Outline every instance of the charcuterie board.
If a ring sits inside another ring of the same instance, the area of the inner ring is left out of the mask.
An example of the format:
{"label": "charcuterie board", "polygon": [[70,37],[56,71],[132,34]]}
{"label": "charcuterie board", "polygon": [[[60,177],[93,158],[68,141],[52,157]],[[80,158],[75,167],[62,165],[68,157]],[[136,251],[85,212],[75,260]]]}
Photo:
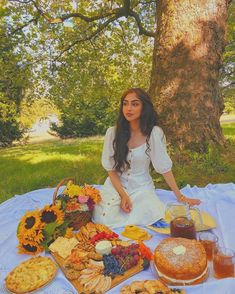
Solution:
{"label": "charcuterie board", "polygon": [[[107,291],[108,291],[116,286],[122,282],[128,279],[134,275],[144,270],[144,260],[142,259],[140,259],[137,265],[126,271],[121,275],[118,275],[114,277],[111,281],[110,287],[104,293]],[[68,279],[73,285],[76,289],[77,289],[78,293],[91,294],[91,290],[87,289],[81,283],[79,280],[80,279],[69,279],[68,277]],[[51,253],[56,262],[61,269],[64,273],[66,276],[66,273],[64,269],[64,259],[61,257],[56,253]],[[94,289],[94,293],[96,293],[95,291]]]}
{"label": "charcuterie board", "polygon": [[69,239],[62,237],[58,237],[49,247],[52,255],[68,280],[72,283],[79,293],[105,293],[120,283],[141,271],[149,266],[152,254],[149,248],[145,246],[142,242],[138,243],[134,242],[130,243],[129,242],[120,240],[117,234],[104,225],[89,223],[87,225],[80,228],[79,232],[75,234]]}

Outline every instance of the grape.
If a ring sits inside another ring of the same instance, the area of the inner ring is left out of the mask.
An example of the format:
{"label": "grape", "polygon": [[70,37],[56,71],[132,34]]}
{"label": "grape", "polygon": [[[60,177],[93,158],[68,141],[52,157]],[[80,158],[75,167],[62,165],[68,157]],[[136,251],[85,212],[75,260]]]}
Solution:
{"label": "grape", "polygon": [[140,256],[136,254],[136,255],[133,256],[134,260],[136,260],[138,262],[140,258]]}
{"label": "grape", "polygon": [[119,262],[117,260],[114,255],[110,254],[108,255],[104,255],[103,258],[105,268],[103,272],[105,274],[103,275],[108,275],[112,277],[114,277],[116,275],[125,273],[124,272],[124,271],[120,266]]}
{"label": "grape", "polygon": [[137,265],[138,262],[140,258],[140,256],[138,251],[139,245],[134,243],[127,246],[122,246],[120,245],[116,247],[111,249],[111,254],[107,255],[104,256],[104,263],[105,267],[104,274],[113,277],[117,274],[122,274],[127,270]]}

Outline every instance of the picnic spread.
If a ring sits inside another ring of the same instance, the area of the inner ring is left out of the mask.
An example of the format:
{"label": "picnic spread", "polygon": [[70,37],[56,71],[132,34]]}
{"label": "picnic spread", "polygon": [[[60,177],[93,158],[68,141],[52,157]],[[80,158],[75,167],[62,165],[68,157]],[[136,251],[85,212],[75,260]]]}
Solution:
{"label": "picnic spread", "polygon": [[[140,226],[136,224],[112,229],[103,224],[92,222],[92,212],[94,207],[100,200],[99,190],[100,186],[90,185],[78,186],[69,180],[60,182],[56,188],[49,188],[32,191],[23,195],[18,195],[0,204],[0,293],[39,293],[43,294],[102,293],[184,293],[201,294],[210,292],[215,294],[234,293],[235,285],[234,267],[235,235],[234,217],[235,205],[235,184],[210,184],[203,188],[186,186],[181,191],[189,197],[201,199],[202,203],[195,209],[176,203],[172,192],[158,189],[156,193],[165,205],[165,217],[151,226]],[[213,256],[208,254],[213,250]]]}

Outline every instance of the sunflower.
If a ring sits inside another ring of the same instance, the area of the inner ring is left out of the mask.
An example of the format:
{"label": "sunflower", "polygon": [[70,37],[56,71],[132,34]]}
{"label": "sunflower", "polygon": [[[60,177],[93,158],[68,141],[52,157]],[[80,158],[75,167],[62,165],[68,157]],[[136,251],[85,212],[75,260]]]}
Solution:
{"label": "sunflower", "polygon": [[26,212],[26,213],[22,218],[19,225],[19,230],[17,231],[21,234],[29,235],[29,236],[33,234],[36,229],[42,228],[42,225],[40,219],[40,213],[38,209],[34,210],[36,211]]}
{"label": "sunflower", "polygon": [[100,191],[95,188],[89,185],[85,184],[85,185],[82,190],[83,194],[89,197],[96,203],[100,202],[101,200]]}
{"label": "sunflower", "polygon": [[58,224],[62,224],[64,221],[64,214],[62,210],[61,210],[59,206],[55,205],[46,205],[41,211],[40,215],[42,216],[40,217],[42,222],[48,224],[54,222],[55,222]]}
{"label": "sunflower", "polygon": [[24,233],[19,233],[18,236],[17,236],[20,243],[27,244],[27,242],[32,242],[32,241],[40,243],[40,242],[44,240],[43,230],[41,229],[36,229],[31,235],[23,234]]}
{"label": "sunflower", "polygon": [[42,252],[43,252],[44,248],[39,244],[37,242],[29,241],[28,243],[22,244],[24,243],[19,243],[17,247],[18,247],[18,253],[21,254],[27,254],[36,255]]}

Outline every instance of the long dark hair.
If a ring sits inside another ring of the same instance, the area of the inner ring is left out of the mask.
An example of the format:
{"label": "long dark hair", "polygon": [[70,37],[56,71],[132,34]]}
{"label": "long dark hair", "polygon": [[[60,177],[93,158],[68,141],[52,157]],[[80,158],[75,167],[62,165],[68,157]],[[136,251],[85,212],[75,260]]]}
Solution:
{"label": "long dark hair", "polygon": [[146,143],[147,141],[147,152],[149,148],[149,143],[148,143],[150,136],[152,130],[155,125],[158,125],[158,117],[156,111],[155,111],[150,97],[147,92],[140,88],[131,88],[123,93],[120,104],[119,113],[116,124],[116,131],[114,141],[113,140],[114,155],[113,157],[115,162],[114,167],[117,171],[122,172],[130,166],[127,160],[127,155],[129,150],[127,144],[130,138],[130,129],[129,122],[125,118],[123,114],[123,102],[126,96],[131,93],[135,93],[138,98],[142,101],[143,105],[140,120],[140,128],[143,135],[147,136]]}

